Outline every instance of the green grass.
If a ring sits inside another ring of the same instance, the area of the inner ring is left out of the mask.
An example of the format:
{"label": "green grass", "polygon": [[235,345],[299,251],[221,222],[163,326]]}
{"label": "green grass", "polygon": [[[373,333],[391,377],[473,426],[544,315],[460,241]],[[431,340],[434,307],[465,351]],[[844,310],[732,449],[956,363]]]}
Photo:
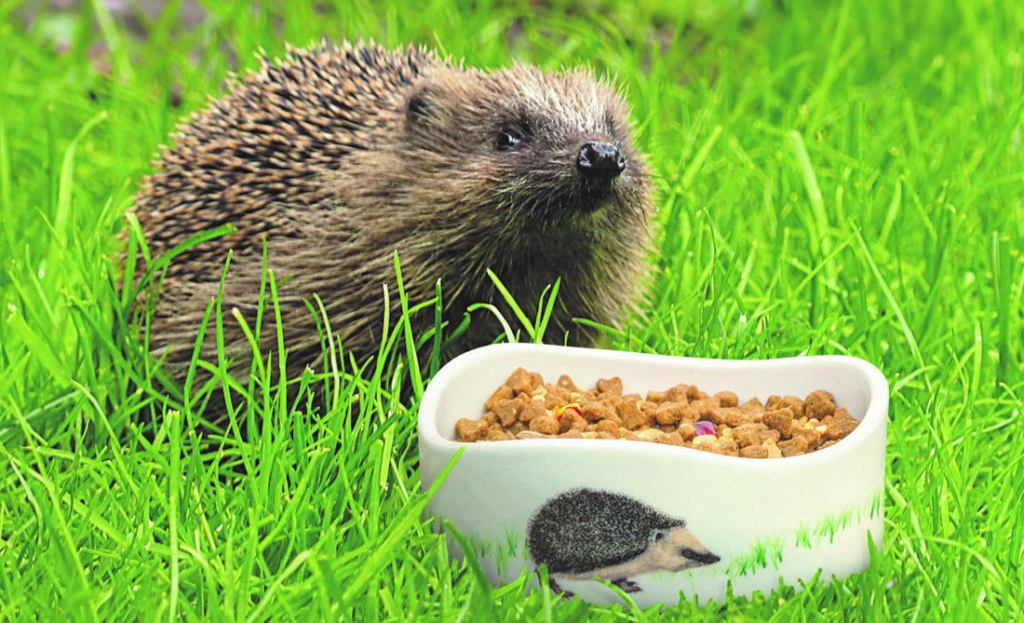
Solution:
{"label": "green grass", "polygon": [[252,437],[200,428],[202,403],[164,393],[129,338],[116,265],[120,230],[138,180],[176,121],[220,91],[229,70],[253,68],[259,47],[273,55],[321,37],[373,37],[386,44],[419,41],[485,67],[521,60],[551,67],[582,62],[617,75],[633,107],[638,139],[657,176],[658,227],[655,285],[640,317],[608,340],[613,348],[707,357],[754,358],[830,353],[860,356],[881,367],[891,384],[884,548],[866,573],[842,581],[711,604],[669,604],[668,617],[735,619],[1011,620],[1024,618],[1024,460],[1020,451],[1024,386],[1024,157],[1021,152],[1024,99],[1024,5],[1014,1],[763,3],[755,20],[699,12],[702,30],[684,29],[686,14],[654,0],[599,10],[599,0],[452,6],[449,2],[323,3],[320,15],[302,3],[205,2],[209,17],[191,30],[180,27],[175,0],[136,38],[99,1],[62,15],[16,0],[0,4],[0,552],[0,620],[83,620],[654,620],[658,611],[557,602],[547,590],[523,596],[528,577],[502,588],[487,586],[477,566],[452,563],[444,540],[422,519],[416,456],[415,399],[402,403],[397,387],[434,373],[403,364],[408,339],[400,319],[390,319],[394,340],[380,362],[358,371],[335,353],[325,414],[308,415],[303,401],[288,405],[269,381],[253,378],[240,418],[261,421]]}

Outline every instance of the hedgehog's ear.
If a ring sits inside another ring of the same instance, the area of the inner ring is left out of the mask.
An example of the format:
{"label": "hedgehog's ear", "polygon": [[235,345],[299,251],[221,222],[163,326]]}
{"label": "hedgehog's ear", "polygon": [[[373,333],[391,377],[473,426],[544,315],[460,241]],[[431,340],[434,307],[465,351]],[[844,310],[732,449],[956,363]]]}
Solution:
{"label": "hedgehog's ear", "polygon": [[651,538],[651,543],[656,543],[660,542],[665,539],[669,531],[662,529],[656,529],[652,531]]}
{"label": "hedgehog's ear", "polygon": [[405,111],[406,120],[409,126],[414,127],[430,122],[432,119],[436,119],[439,108],[431,88],[426,83],[420,83],[412,88],[406,100]]}

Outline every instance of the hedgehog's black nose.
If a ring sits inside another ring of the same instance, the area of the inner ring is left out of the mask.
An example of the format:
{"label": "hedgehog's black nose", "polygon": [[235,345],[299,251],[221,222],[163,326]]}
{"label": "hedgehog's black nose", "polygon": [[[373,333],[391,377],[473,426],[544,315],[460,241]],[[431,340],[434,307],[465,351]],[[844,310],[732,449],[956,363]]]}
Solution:
{"label": "hedgehog's black nose", "polygon": [[707,565],[715,563],[719,561],[720,557],[710,552],[698,552],[689,548],[682,548],[679,553],[684,557],[699,563],[703,565]]}
{"label": "hedgehog's black nose", "polygon": [[582,146],[577,159],[577,166],[580,172],[585,176],[596,181],[609,182],[619,176],[624,169],[626,164],[625,159],[615,146],[606,142],[591,142]]}

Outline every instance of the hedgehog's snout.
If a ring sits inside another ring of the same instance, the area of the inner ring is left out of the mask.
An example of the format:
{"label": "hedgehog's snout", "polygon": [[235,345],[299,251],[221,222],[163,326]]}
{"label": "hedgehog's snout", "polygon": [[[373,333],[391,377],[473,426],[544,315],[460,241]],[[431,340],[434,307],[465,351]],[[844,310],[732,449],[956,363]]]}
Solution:
{"label": "hedgehog's snout", "polygon": [[710,552],[699,552],[690,548],[682,548],[678,551],[682,557],[700,564],[701,565],[708,565],[713,564],[719,561],[720,557]]}
{"label": "hedgehog's snout", "polygon": [[617,147],[609,142],[589,142],[583,145],[578,153],[576,165],[580,173],[593,182],[607,184],[619,176],[626,167],[626,160]]}

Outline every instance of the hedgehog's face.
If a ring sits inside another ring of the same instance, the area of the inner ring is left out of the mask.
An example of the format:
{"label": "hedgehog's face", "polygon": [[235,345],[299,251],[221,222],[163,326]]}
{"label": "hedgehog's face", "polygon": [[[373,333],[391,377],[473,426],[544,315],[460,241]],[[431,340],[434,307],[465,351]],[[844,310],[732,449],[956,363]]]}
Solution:
{"label": "hedgehog's face", "polygon": [[626,105],[609,85],[582,71],[560,74],[544,73],[529,67],[519,66],[486,74],[474,70],[445,72],[413,90],[408,102],[406,116],[410,140],[419,158],[436,166],[419,168],[436,171],[439,179],[455,177],[468,196],[491,212],[496,220],[534,226],[598,223],[614,226],[616,219],[645,220],[649,206],[649,183],[645,164],[631,146]]}
{"label": "hedgehog's face", "polygon": [[651,537],[651,542],[648,548],[657,564],[657,568],[673,571],[679,571],[690,568],[712,564],[719,561],[720,557],[710,552],[682,525],[668,530],[653,530]]}

